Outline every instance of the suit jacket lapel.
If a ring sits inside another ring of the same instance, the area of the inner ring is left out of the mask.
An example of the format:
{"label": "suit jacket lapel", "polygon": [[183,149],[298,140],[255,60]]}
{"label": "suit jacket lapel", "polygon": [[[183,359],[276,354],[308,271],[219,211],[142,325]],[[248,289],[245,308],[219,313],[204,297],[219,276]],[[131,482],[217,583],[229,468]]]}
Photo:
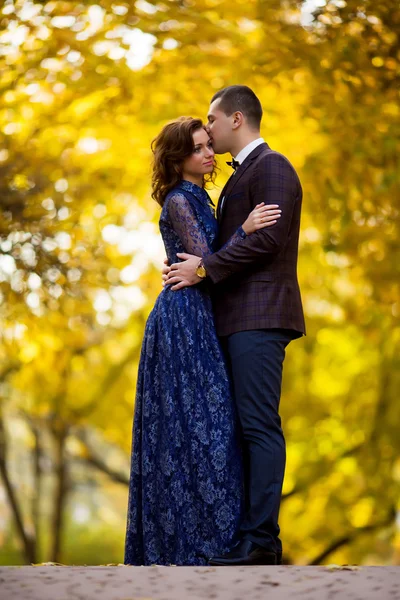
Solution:
{"label": "suit jacket lapel", "polygon": [[217,211],[216,216],[217,214],[217,219],[219,222],[221,215],[221,205],[223,201],[226,192],[231,181],[233,177],[233,173],[227,181],[224,186],[220,194],[220,195],[217,207]]}
{"label": "suit jacket lapel", "polygon": [[222,209],[220,207],[222,202],[219,202],[218,207],[218,219],[219,223],[222,219],[228,199],[228,197],[232,192],[234,188],[246,170],[251,165],[253,161],[261,152],[269,147],[267,143],[262,143],[253,150],[246,158],[243,162],[238,168],[235,174],[231,176],[221,193],[221,200],[225,195],[225,198]]}

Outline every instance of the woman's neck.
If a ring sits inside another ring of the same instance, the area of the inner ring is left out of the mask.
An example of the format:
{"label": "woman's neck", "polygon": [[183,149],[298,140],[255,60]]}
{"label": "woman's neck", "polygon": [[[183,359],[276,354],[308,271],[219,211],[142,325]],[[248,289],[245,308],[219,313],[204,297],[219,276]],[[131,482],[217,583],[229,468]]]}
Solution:
{"label": "woman's neck", "polygon": [[183,173],[182,177],[183,179],[192,183],[200,187],[203,187],[203,176],[201,175],[198,176],[186,174],[187,173]]}

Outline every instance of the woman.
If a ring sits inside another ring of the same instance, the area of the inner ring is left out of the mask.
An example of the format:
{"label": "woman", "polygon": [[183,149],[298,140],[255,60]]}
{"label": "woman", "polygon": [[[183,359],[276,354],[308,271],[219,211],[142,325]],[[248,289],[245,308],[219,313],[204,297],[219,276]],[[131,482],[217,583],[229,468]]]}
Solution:
{"label": "woman", "polygon": [[[206,284],[202,283],[173,292],[168,285],[161,292],[147,321],[139,366],[133,436],[133,445],[125,554],[125,564],[138,565],[205,565],[211,556],[227,550],[233,545],[242,514],[243,493],[240,449],[238,442],[234,407],[231,396],[229,377],[214,326],[211,300]],[[217,231],[211,200],[204,188],[205,181],[213,180],[215,171],[214,154],[210,139],[199,119],[183,117],[165,126],[152,145],[154,156],[152,197],[162,206],[160,228],[169,262],[176,262],[178,251],[204,256],[214,251]],[[275,223],[280,211],[268,211],[268,206],[258,205],[227,244],[233,244],[258,229]]]}

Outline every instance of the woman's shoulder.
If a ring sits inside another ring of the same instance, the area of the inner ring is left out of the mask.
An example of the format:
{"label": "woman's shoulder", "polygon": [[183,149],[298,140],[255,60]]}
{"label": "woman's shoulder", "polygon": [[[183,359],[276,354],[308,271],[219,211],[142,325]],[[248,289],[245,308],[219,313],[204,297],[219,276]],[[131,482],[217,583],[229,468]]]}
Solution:
{"label": "woman's shoulder", "polygon": [[168,193],[165,198],[164,202],[163,209],[167,209],[167,207],[173,205],[177,205],[181,206],[186,205],[190,202],[190,194],[185,190],[178,185],[171,189]]}
{"label": "woman's shoulder", "polygon": [[174,197],[188,197],[189,195],[186,189],[178,183],[178,184],[173,187],[168,193],[165,198],[165,202],[170,199]]}
{"label": "woman's shoulder", "polygon": [[163,209],[164,214],[172,208],[183,210],[189,207],[196,212],[204,210],[204,207],[212,204],[211,200],[205,190],[199,186],[186,180],[182,180],[172,189],[168,193],[165,199]]}
{"label": "woman's shoulder", "polygon": [[187,212],[189,206],[192,207],[192,202],[189,193],[178,184],[169,191],[165,198],[162,209],[160,217],[160,221],[167,221],[177,213]]}
{"label": "woman's shoulder", "polygon": [[180,180],[169,192],[166,198],[178,195],[183,196],[189,199],[194,196],[197,197],[202,195],[206,191],[199,186],[191,182],[184,180]]}

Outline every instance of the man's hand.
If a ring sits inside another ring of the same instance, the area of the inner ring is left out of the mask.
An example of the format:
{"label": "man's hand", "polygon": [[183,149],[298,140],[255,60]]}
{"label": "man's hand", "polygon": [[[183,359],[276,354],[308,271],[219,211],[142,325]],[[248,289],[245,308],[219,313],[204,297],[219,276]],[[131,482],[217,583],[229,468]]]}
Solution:
{"label": "man's hand", "polygon": [[202,279],[196,275],[196,270],[199,264],[201,257],[183,253],[178,253],[177,255],[183,262],[172,264],[169,273],[167,277],[166,284],[174,284],[171,289],[174,291],[199,283]]}

